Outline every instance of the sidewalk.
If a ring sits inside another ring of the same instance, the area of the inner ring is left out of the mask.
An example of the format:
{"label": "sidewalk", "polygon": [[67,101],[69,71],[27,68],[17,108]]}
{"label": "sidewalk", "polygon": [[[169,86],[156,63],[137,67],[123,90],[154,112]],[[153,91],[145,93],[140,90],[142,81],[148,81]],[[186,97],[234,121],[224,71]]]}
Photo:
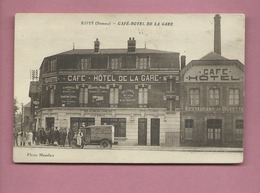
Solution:
{"label": "sidewalk", "polygon": [[[158,146],[125,146],[113,145],[112,148],[112,150],[131,150],[150,151],[171,151],[190,152],[243,152],[243,148],[239,148],[221,147],[178,147]],[[58,146],[38,145],[34,145],[32,146],[17,146],[15,147],[22,148],[41,148],[60,149],[73,149],[67,145],[64,147]],[[85,146],[84,149],[101,149],[99,145],[87,145],[89,146]]]}

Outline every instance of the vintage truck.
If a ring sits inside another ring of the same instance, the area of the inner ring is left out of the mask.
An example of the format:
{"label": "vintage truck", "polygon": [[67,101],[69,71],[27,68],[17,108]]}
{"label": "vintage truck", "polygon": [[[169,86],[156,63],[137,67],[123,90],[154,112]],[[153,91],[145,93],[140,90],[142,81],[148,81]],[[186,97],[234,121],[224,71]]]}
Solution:
{"label": "vintage truck", "polygon": [[89,126],[80,129],[83,134],[80,145],[77,141],[77,137],[75,136],[71,144],[72,148],[82,148],[86,145],[100,145],[101,148],[112,148],[112,144],[114,143],[114,126],[112,125],[91,125],[93,126]]}

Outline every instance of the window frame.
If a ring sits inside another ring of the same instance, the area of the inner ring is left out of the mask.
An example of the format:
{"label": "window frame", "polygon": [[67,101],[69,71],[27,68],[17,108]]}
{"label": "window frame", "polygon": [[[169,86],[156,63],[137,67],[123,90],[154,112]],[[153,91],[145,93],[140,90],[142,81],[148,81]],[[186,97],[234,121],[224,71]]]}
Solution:
{"label": "window frame", "polygon": [[[209,106],[215,107],[213,106],[220,106],[220,89],[218,88],[209,88],[208,95],[208,100],[209,104],[208,102]],[[211,91],[213,92],[211,95]],[[217,91],[218,93],[215,92]],[[212,99],[211,97],[212,95]]]}
{"label": "window frame", "polygon": [[184,119],[184,139],[189,140],[193,140],[193,136],[194,124],[194,119]]}
{"label": "window frame", "polygon": [[199,106],[200,104],[200,89],[198,88],[190,88],[189,91],[189,105],[192,106]]}
{"label": "window frame", "polygon": [[242,119],[236,119],[235,122],[235,136],[236,140],[243,140],[244,123],[244,120]]}
{"label": "window frame", "polygon": [[[240,104],[240,89],[236,88],[231,88],[230,90],[229,88],[228,99],[228,105],[231,106],[239,106]],[[231,95],[231,91],[233,92]],[[237,94],[236,92],[237,90]]]}

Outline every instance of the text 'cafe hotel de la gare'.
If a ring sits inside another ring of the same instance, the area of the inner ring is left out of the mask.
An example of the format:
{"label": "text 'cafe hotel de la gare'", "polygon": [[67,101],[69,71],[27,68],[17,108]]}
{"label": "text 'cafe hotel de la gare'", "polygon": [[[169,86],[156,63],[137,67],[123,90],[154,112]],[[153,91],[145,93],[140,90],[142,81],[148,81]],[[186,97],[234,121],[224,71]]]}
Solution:
{"label": "text 'cafe hotel de la gare'", "polygon": [[[31,82],[30,95],[32,101],[39,101],[36,111],[35,124],[36,129],[43,128],[47,130],[53,127],[60,129],[78,128],[90,125],[101,125],[110,124],[115,126],[115,141],[120,145],[150,145],[155,146],[164,145],[171,146],[188,145],[192,146],[203,145],[229,146],[234,144],[237,140],[241,142],[241,130],[243,126],[243,66],[238,60],[229,60],[221,56],[220,52],[212,53],[199,60],[192,61],[185,67],[185,56],[180,57],[179,53],[141,48],[137,48],[135,38],[129,38],[126,49],[101,49],[99,39],[94,40],[94,49],[75,49],[44,58],[40,70],[39,81]],[[220,18],[217,14],[217,21],[215,37],[215,44],[220,41]]]}

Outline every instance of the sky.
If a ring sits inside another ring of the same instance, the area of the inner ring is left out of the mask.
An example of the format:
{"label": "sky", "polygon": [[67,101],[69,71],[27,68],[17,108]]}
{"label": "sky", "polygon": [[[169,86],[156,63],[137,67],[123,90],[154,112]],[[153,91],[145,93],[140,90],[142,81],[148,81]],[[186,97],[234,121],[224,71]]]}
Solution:
{"label": "sky", "polygon": [[[45,57],[67,51],[72,50],[74,45],[75,49],[93,49],[95,39],[98,38],[100,42],[100,48],[127,48],[127,41],[130,37],[134,37],[136,41],[136,47],[139,48],[155,49],[176,52],[186,56],[186,62],[188,63],[192,60],[196,60],[213,51],[214,45],[214,14],[134,14],[17,14],[15,18],[15,75],[14,96],[18,101],[19,104],[23,103],[24,105],[30,102],[29,94],[30,76],[30,70],[35,70],[39,69],[42,62]],[[221,18],[221,46],[222,56],[231,59],[237,59],[244,64],[245,40],[245,22],[244,15],[238,14],[220,14]]]}

